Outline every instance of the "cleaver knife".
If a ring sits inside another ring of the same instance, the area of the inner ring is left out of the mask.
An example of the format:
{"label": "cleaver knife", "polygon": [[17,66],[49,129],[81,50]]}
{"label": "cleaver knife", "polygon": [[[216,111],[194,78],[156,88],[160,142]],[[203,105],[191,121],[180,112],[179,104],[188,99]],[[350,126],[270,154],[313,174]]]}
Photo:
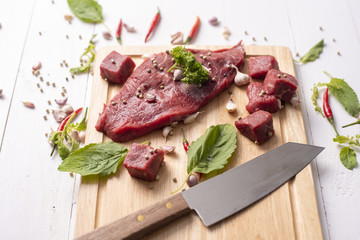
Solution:
{"label": "cleaver knife", "polygon": [[192,187],[191,188],[129,215],[122,218],[108,225],[103,226],[78,238],[78,240],[107,239],[138,239],[145,235],[190,212],[195,210],[201,219],[204,225],[208,227],[236,213],[271,193],[289,180],[309,164],[324,148],[310,145],[289,142],[237,167],[229,170],[213,178]]}

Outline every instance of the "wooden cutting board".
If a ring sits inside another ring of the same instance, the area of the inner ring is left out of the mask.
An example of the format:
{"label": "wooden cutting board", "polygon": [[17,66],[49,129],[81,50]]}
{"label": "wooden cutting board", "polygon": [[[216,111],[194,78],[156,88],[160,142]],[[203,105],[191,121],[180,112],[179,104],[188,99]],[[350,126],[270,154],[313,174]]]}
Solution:
{"label": "wooden cutting board", "polygon": [[[160,130],[135,140],[131,141],[140,143],[151,139],[151,146],[158,147],[165,145],[175,146],[175,153],[165,155],[165,165],[159,169],[159,181],[147,182],[130,177],[125,168],[121,165],[115,175],[105,178],[95,176],[83,177],[79,192],[75,233],[76,237],[170,196],[172,191],[178,188],[186,175],[187,156],[182,146],[181,126],[190,142],[195,140],[204,133],[206,129],[212,125],[223,123],[233,124],[238,117],[244,117],[248,114],[244,107],[248,101],[246,94],[246,86],[238,88],[235,84],[200,109],[201,113],[196,121],[187,125],[180,124],[175,128],[174,135],[165,140]],[[318,212],[312,174],[310,165],[294,178],[267,197],[229,218],[209,228],[205,227],[198,216],[194,213],[181,218],[148,236],[144,239],[176,239],[180,240],[189,239],[285,239],[322,239],[322,232]],[[237,139],[237,149],[231,161],[225,168],[228,169],[237,166],[282,144],[291,141],[302,143],[306,143],[306,138],[301,107],[295,107],[288,104],[282,109],[273,115],[274,121],[275,136],[262,145],[256,145],[238,132]],[[100,77],[99,66],[104,57],[114,49],[122,54],[131,56],[138,66],[143,60],[142,55],[155,53],[171,49],[171,46],[118,46],[103,48],[97,52],[94,68],[94,73],[86,139],[86,144],[110,140],[104,135],[96,131],[94,127],[99,114],[103,108],[103,104],[108,102],[119,90],[121,86],[109,84]],[[246,58],[242,72],[247,72],[247,64],[249,56],[264,55],[273,55],[278,61],[281,70],[295,76],[291,52],[287,47],[253,46],[246,46]],[[225,106],[231,95],[237,106],[237,112],[231,114],[226,111]],[[194,48],[220,49],[224,46],[190,46]],[[129,148],[130,142],[122,144]]]}

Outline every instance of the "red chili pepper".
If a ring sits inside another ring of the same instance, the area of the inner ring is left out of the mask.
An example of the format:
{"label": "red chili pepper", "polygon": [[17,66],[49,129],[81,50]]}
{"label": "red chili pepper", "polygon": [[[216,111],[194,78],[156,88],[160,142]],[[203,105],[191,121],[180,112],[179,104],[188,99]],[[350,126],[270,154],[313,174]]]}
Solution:
{"label": "red chili pepper", "polygon": [[187,152],[189,148],[189,143],[185,137],[185,135],[183,130],[181,127],[183,138],[183,145],[185,152]]}
{"label": "red chili pepper", "polygon": [[328,89],[327,87],[323,95],[323,108],[325,116],[329,122],[330,122],[334,129],[337,135],[339,135],[336,129],[334,122],[333,114],[328,101]]}
{"label": "red chili pepper", "polygon": [[116,32],[116,38],[120,45],[122,45],[121,38],[122,24],[122,20],[121,18]]}
{"label": "red chili pepper", "polygon": [[145,43],[146,43],[149,36],[153,31],[160,20],[160,12],[159,7],[158,9],[157,7],[158,11],[154,18],[153,19],[148,32],[145,38]]}
{"label": "red chili pepper", "polygon": [[200,20],[198,16],[197,17],[196,21],[189,34],[187,38],[184,43],[185,44],[186,44],[194,39],[195,36],[199,29],[200,25]]}
{"label": "red chili pepper", "polygon": [[82,108],[80,108],[76,110],[70,114],[65,118],[64,119],[60,124],[57,130],[58,131],[63,131],[64,128],[66,124],[72,116],[77,114],[82,111]]}

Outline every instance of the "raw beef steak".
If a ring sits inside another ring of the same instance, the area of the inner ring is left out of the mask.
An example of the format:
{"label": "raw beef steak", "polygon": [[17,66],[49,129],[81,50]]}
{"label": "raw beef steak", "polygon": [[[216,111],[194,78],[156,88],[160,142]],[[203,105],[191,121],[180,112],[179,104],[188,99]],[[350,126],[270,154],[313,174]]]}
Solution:
{"label": "raw beef steak", "polygon": [[274,133],[272,115],[268,112],[261,110],[260,110],[248,115],[248,116],[237,121],[235,123],[236,128],[245,136],[256,143],[263,143],[274,135]]}
{"label": "raw beef steak", "polygon": [[115,51],[113,51],[107,55],[102,62],[100,66],[100,74],[102,78],[108,80],[109,82],[122,84],[123,83],[124,83],[131,74],[136,66],[132,59],[128,56],[126,56],[122,55]]}
{"label": "raw beef steak", "polygon": [[[224,49],[215,51],[187,49],[195,55],[197,60],[209,69],[209,80],[200,86],[192,84],[187,84],[180,81],[174,81],[172,72],[166,72],[174,64],[171,53],[164,53],[154,54],[151,58],[146,60],[137,68],[126,82],[118,94],[105,106],[103,111],[100,115],[96,125],[96,129],[105,133],[114,141],[119,142],[125,142],[144,135],[154,130],[168,125],[175,121],[180,121],[197,110],[231,85],[236,74],[236,69],[228,66],[234,65],[241,68],[244,57],[245,51],[241,43],[229,49]],[[154,63],[156,60],[156,68]]]}
{"label": "raw beef steak", "polygon": [[290,101],[293,96],[294,95],[298,85],[298,83],[294,76],[285,73],[277,70],[272,69],[268,73],[265,78],[264,83],[265,92],[270,95],[274,95],[278,98],[285,101]]}
{"label": "raw beef steak", "polygon": [[247,91],[247,95],[249,99],[249,102],[247,106],[246,104],[246,110],[250,113],[252,113],[259,110],[264,110],[273,113],[278,111],[279,110],[279,106],[278,101],[274,95],[269,95],[265,93],[263,83],[257,82],[253,82],[248,86]]}
{"label": "raw beef steak", "polygon": [[272,69],[279,69],[277,60],[272,56],[259,56],[257,57],[251,57],[249,61],[248,68],[248,73],[250,77],[264,79],[267,73]]}
{"label": "raw beef steak", "polygon": [[153,181],[163,161],[164,157],[164,152],[159,149],[155,149],[147,145],[141,144],[133,143],[130,150],[124,160],[124,166],[128,171],[131,176],[148,181]]}

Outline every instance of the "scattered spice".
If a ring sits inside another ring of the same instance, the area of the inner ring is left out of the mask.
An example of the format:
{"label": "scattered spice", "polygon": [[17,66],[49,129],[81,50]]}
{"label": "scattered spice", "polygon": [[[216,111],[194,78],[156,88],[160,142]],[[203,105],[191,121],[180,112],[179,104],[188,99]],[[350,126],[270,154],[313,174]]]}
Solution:
{"label": "scattered spice", "polygon": [[66,35],[66,38],[69,39],[69,37],[70,36]]}
{"label": "scattered spice", "polygon": [[341,54],[338,50],[337,55],[340,56],[341,56]]}
{"label": "scattered spice", "polygon": [[102,34],[104,39],[107,40],[112,40],[112,36],[110,32],[108,31],[103,31]]}
{"label": "scattered spice", "polygon": [[56,85],[54,81],[52,84],[53,87],[56,87]]}
{"label": "scattered spice", "polygon": [[50,84],[48,80],[46,83],[47,86],[50,86]]}
{"label": "scattered spice", "polygon": [[230,29],[228,27],[224,27],[222,33],[223,37],[227,40],[228,40],[230,35],[231,35]]}
{"label": "scattered spice", "polygon": [[160,12],[159,8],[157,8],[158,10],[155,16],[152,21],[144,42],[146,43],[151,33],[152,33],[159,22],[160,20]]}
{"label": "scattered spice", "polygon": [[192,28],[189,34],[184,43],[185,44],[186,44],[194,40],[195,36],[197,33],[199,29],[200,25],[200,20],[198,16],[197,17],[195,23]]}
{"label": "scattered spice", "polygon": [[40,88],[40,84],[38,83],[37,82],[37,87]]}
{"label": "scattered spice", "polygon": [[177,183],[177,178],[175,177],[172,179],[174,183]]}
{"label": "scattered spice", "polygon": [[48,109],[46,109],[46,113],[49,114],[50,114],[50,110]]}
{"label": "scattered spice", "polygon": [[39,33],[40,37],[42,34],[40,31]]}
{"label": "scattered spice", "polygon": [[61,94],[64,98],[65,94],[63,91]]}
{"label": "scattered spice", "polygon": [[47,119],[47,116],[45,115],[44,114],[43,118],[46,122]]}
{"label": "scattered spice", "polygon": [[43,93],[44,92],[42,88],[40,88],[40,92]]}
{"label": "scattered spice", "polygon": [[209,24],[213,26],[218,26],[219,25],[219,21],[218,21],[217,17],[213,16],[215,17],[210,18],[209,20]]}
{"label": "scattered spice", "polygon": [[336,39],[334,38],[331,40],[334,42],[336,42]]}
{"label": "scattered spice", "polygon": [[151,73],[151,69],[147,69],[147,72],[150,73]]}
{"label": "scattered spice", "polygon": [[34,103],[30,102],[23,102],[24,106],[28,108],[34,109],[35,107]]}
{"label": "scattered spice", "polygon": [[252,39],[255,43],[256,40],[255,37],[252,37]]}
{"label": "scattered spice", "polygon": [[51,101],[49,100],[47,101],[48,105],[51,105]]}
{"label": "scattered spice", "polygon": [[245,29],[244,34],[247,35],[248,35],[248,33]]}
{"label": "scattered spice", "polygon": [[43,81],[44,80],[42,76],[40,76],[39,80],[40,78],[40,81]]}
{"label": "scattered spice", "polygon": [[82,39],[82,35],[79,35],[79,39],[81,40]]}
{"label": "scattered spice", "polygon": [[65,20],[68,21],[69,24],[71,24],[73,19],[73,16],[71,15],[64,15]]}
{"label": "scattered spice", "polygon": [[264,40],[267,41],[267,39],[268,38],[264,37]]}
{"label": "scattered spice", "polygon": [[296,56],[296,57],[300,57],[300,55],[297,51]]}
{"label": "scattered spice", "polygon": [[125,28],[127,32],[132,33],[136,32],[135,28],[132,26],[127,25],[129,24],[124,23],[124,28]]}
{"label": "scattered spice", "polygon": [[169,36],[171,36],[171,44],[176,45],[184,44],[183,43],[183,34],[182,32],[178,32]]}
{"label": "scattered spice", "polygon": [[319,28],[320,31],[323,31],[323,29],[321,25]]}

